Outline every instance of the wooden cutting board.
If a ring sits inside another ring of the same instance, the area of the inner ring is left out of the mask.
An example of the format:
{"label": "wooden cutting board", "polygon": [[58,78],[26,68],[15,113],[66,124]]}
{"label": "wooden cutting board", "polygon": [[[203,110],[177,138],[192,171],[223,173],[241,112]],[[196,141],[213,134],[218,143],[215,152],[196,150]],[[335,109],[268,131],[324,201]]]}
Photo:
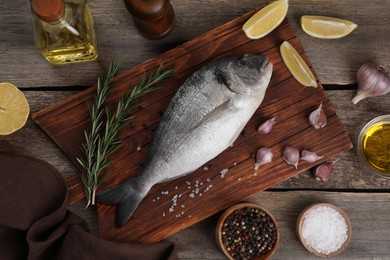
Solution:
{"label": "wooden cutting board", "polygon": [[[144,97],[142,106],[134,115],[136,120],[121,132],[120,136],[124,141],[123,147],[112,156],[113,165],[111,174],[100,190],[116,185],[141,172],[141,163],[146,154],[153,132],[172,97],[181,84],[196,70],[210,61],[229,56],[251,53],[268,55],[274,66],[274,70],[270,85],[263,102],[232,147],[225,151],[192,174],[176,180],[155,185],[127,224],[119,229],[114,226],[115,207],[97,205],[100,236],[108,240],[143,242],[151,242],[158,241],[214,214],[233,204],[238,203],[256,192],[266,189],[315,165],[300,161],[298,169],[288,165],[282,160],[282,151],[286,145],[292,145],[300,150],[307,149],[324,156],[322,160],[317,162],[325,161],[339,153],[352,147],[350,140],[334,109],[320,83],[318,88],[305,88],[294,79],[282,61],[279,50],[281,43],[287,40],[295,47],[314,72],[309,61],[287,18],[271,35],[259,40],[249,40],[240,29],[255,10],[140,65],[125,71],[115,79],[116,88],[107,100],[107,106],[115,103],[123,93],[129,92],[145,71],[154,71],[162,62],[167,66],[175,65],[176,77],[160,85],[160,89]],[[83,140],[83,130],[89,127],[88,105],[96,87],[92,87],[32,116],[35,121],[77,165],[75,158],[81,155],[80,147]],[[307,122],[308,115],[322,102],[328,121],[326,127],[316,131]],[[273,148],[274,160],[255,171],[253,155],[262,146]],[[71,202],[83,198],[79,175],[67,180]],[[263,121],[275,116],[277,123],[269,135],[263,136],[257,133],[257,128]],[[223,179],[220,172],[229,169]]]}

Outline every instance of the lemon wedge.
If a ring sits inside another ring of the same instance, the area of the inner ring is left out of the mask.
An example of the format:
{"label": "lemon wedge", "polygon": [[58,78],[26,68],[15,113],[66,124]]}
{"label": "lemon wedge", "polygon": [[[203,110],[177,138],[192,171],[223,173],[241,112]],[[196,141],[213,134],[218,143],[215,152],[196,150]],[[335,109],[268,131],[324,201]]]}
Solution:
{"label": "lemon wedge", "polygon": [[324,39],[334,39],[341,38],[349,34],[359,26],[351,21],[335,18],[322,16],[301,16],[301,26],[304,32],[313,37]]}
{"label": "lemon wedge", "polygon": [[10,83],[0,83],[0,135],[8,135],[18,130],[24,126],[26,122],[29,115],[30,110],[29,105],[25,96],[17,87]]}
{"label": "lemon wedge", "polygon": [[242,28],[248,38],[253,39],[257,39],[261,38],[265,36],[271,32],[279,25],[280,25],[286,16],[288,9],[288,0],[278,0],[268,5],[260,10],[255,14],[244,24]]}
{"label": "lemon wedge", "polygon": [[315,77],[303,59],[290,43],[285,40],[280,47],[280,50],[282,58],[287,67],[293,76],[298,82],[304,86],[318,87]]}

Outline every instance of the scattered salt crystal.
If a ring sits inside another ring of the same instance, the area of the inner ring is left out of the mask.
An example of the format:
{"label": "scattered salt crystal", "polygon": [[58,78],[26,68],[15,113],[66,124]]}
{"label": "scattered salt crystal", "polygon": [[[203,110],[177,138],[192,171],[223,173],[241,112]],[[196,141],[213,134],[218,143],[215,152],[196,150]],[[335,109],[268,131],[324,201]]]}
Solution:
{"label": "scattered salt crystal", "polygon": [[200,186],[204,185],[203,184],[203,182],[200,182]]}
{"label": "scattered salt crystal", "polygon": [[228,169],[223,169],[220,173],[221,178],[224,178],[227,173],[228,173]]}
{"label": "scattered salt crystal", "polygon": [[154,199],[151,201],[155,202],[157,200]]}
{"label": "scattered salt crystal", "polygon": [[202,168],[205,170],[203,171],[208,171],[209,168],[207,167]]}
{"label": "scattered salt crystal", "polygon": [[178,218],[184,215],[186,213],[183,211],[181,212],[175,216],[177,217],[175,218]]}
{"label": "scattered salt crystal", "polygon": [[179,194],[178,196],[179,198],[182,197],[182,194]]}
{"label": "scattered salt crystal", "polygon": [[178,186],[175,186],[176,191],[178,188]]}
{"label": "scattered salt crystal", "polygon": [[155,199],[159,200],[161,198],[158,197]]}
{"label": "scattered salt crystal", "polygon": [[207,182],[211,182],[211,179],[209,178],[208,177]]}
{"label": "scattered salt crystal", "polygon": [[199,196],[202,196],[202,193],[199,193]]}
{"label": "scattered salt crystal", "polygon": [[164,218],[166,215],[164,211],[162,215]]}
{"label": "scattered salt crystal", "polygon": [[186,181],[186,184],[190,186],[192,184],[188,181]]}
{"label": "scattered salt crystal", "polygon": [[161,194],[164,195],[168,195],[169,193],[169,191],[161,191]]}
{"label": "scattered salt crystal", "polygon": [[188,189],[191,189],[191,186],[188,186]]}
{"label": "scattered salt crystal", "polygon": [[256,172],[252,175],[257,176],[257,173]]}
{"label": "scattered salt crystal", "polygon": [[172,208],[173,207],[169,208],[169,212],[173,212],[175,210]]}
{"label": "scattered salt crystal", "polygon": [[141,147],[139,146],[137,146],[137,151],[141,151]]}
{"label": "scattered salt crystal", "polygon": [[241,178],[236,179],[239,181],[241,181]]}
{"label": "scattered salt crystal", "polygon": [[185,208],[185,205],[183,204],[182,203],[181,208]]}
{"label": "scattered salt crystal", "polygon": [[316,251],[323,254],[328,255],[333,252],[337,251],[344,243],[348,237],[347,233],[348,229],[347,225],[343,216],[333,208],[326,206],[319,206],[319,207],[309,210],[303,220],[302,227],[302,236],[306,243]]}
{"label": "scattered salt crystal", "polygon": [[190,218],[193,216],[189,215],[187,216]]}
{"label": "scattered salt crystal", "polygon": [[189,196],[190,198],[194,198],[195,196],[195,194],[194,193],[190,193]]}
{"label": "scattered salt crystal", "polygon": [[233,166],[237,166],[237,162],[234,162]]}

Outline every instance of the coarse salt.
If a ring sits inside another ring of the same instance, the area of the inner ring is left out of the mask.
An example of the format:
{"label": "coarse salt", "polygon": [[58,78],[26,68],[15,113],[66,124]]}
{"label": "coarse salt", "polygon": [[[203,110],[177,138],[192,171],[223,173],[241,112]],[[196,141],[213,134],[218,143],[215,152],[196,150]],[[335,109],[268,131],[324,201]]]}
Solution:
{"label": "coarse salt", "polygon": [[227,173],[228,173],[228,169],[223,169],[220,173],[221,178],[224,178]]}
{"label": "coarse salt", "polygon": [[308,246],[312,248],[316,251],[322,254],[328,255],[339,250],[348,238],[348,227],[344,218],[339,212],[332,208],[328,206],[319,206],[308,211],[303,220],[302,225],[302,237]]}

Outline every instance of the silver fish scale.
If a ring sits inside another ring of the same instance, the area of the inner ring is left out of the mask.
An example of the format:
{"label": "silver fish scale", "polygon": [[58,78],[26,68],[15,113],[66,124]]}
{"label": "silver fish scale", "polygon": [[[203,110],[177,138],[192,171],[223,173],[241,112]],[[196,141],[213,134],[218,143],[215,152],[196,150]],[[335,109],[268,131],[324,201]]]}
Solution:
{"label": "silver fish scale", "polygon": [[186,135],[193,128],[203,120],[205,116],[217,107],[230,99],[235,93],[227,91],[225,86],[217,81],[214,72],[216,66],[207,66],[193,74],[178,91],[172,100],[165,113],[154,135],[149,154],[155,157],[169,150]]}

